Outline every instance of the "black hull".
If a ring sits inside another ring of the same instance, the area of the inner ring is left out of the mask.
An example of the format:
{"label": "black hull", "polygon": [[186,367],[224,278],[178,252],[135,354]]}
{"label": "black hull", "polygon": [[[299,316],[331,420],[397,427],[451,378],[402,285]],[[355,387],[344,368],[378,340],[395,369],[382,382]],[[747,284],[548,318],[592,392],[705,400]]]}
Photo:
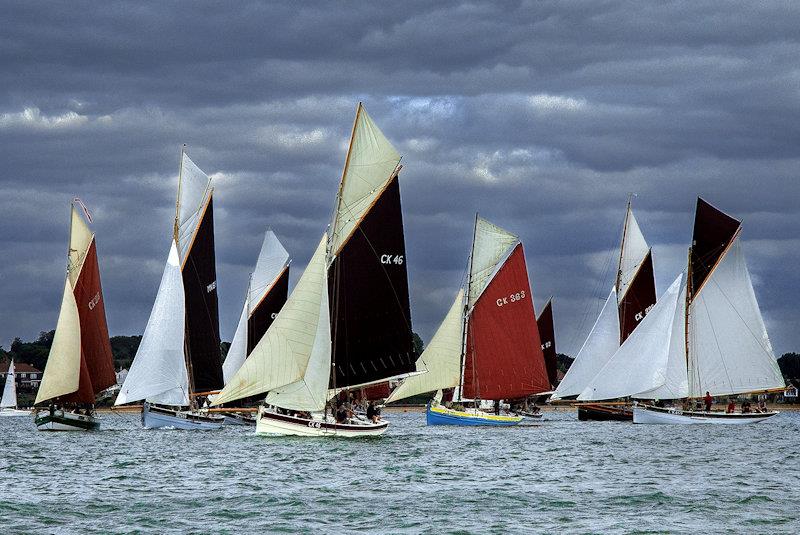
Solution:
{"label": "black hull", "polygon": [[579,421],[621,421],[632,422],[634,417],[631,406],[615,405],[591,404],[593,405],[583,405],[578,407],[578,417]]}

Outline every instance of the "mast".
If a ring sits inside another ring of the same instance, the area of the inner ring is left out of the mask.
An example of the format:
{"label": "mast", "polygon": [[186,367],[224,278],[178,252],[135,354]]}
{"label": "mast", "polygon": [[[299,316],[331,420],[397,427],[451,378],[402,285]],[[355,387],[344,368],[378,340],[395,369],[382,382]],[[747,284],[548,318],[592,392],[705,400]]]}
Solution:
{"label": "mast", "polygon": [[622,265],[627,233],[628,222],[631,211],[632,193],[629,193],[628,198],[625,217],[623,225],[623,230],[618,261],[618,268],[615,280],[615,288],[617,288],[617,304],[619,307],[620,301],[620,296],[619,292],[620,288],[620,283],[622,276]]}
{"label": "mast", "polygon": [[689,336],[689,313],[692,294],[692,248],[690,245],[688,255],[687,275],[684,310],[684,333],[686,369],[688,388],[688,397],[691,398],[693,389],[692,383],[692,379],[689,374],[690,370],[689,357],[690,359]]}
{"label": "mast", "polygon": [[462,346],[461,367],[460,382],[458,388],[458,395],[457,399],[461,400],[463,391],[464,375],[466,367],[467,335],[467,327],[472,281],[472,272],[474,253],[475,241],[479,215],[476,211],[473,235],[468,264],[467,277],[467,284],[463,311],[462,324],[463,337]]}
{"label": "mast", "polygon": [[180,151],[179,162],[179,178],[177,195],[176,200],[176,208],[173,232],[173,238],[180,249],[179,235],[180,223],[180,203],[182,183],[183,163],[183,159],[186,148],[186,144],[183,144]]}

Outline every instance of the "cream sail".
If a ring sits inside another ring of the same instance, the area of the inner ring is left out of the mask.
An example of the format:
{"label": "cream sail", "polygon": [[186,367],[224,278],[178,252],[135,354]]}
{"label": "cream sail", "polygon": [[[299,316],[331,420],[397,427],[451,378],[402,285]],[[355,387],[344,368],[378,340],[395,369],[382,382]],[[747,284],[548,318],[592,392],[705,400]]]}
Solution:
{"label": "cream sail", "polygon": [[69,276],[65,281],[65,285],[57,324],[53,341],[35,402],[36,404],[75,392],[79,387],[81,363],[81,340],[78,310]]}

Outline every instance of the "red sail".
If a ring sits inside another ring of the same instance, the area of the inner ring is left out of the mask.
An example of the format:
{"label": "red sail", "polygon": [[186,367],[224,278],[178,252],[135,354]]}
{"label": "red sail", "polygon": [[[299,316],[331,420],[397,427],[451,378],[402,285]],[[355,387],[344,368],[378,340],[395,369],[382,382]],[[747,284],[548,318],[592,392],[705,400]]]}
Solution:
{"label": "red sail", "polygon": [[627,290],[619,303],[618,309],[620,328],[620,345],[624,342],[654,305],[657,300],[651,251],[648,251],[633,279],[628,286]]}
{"label": "red sail", "polygon": [[522,398],[535,393],[548,391],[550,388],[534,311],[522,244],[518,244],[509,257],[478,299],[469,318],[462,397],[467,398],[489,400]]}
{"label": "red sail", "polygon": [[78,391],[61,399],[65,401],[81,403],[94,403],[96,394],[116,383],[116,378],[106,319],[95,240],[92,240],[90,244],[80,273],[73,290],[78,310],[82,352],[80,382]]}
{"label": "red sail", "polygon": [[289,266],[287,265],[280,274],[271,287],[261,300],[250,312],[247,327],[247,355],[249,355],[261,339],[285,303],[288,296],[289,274]]}
{"label": "red sail", "polygon": [[556,386],[557,372],[557,357],[555,344],[554,323],[552,309],[552,300],[549,300],[544,307],[536,320],[547,373],[548,380],[552,388]]}
{"label": "red sail", "polygon": [[741,222],[727,215],[702,199],[698,197],[695,216],[691,254],[691,291],[693,296],[699,290],[712,269],[734,237],[740,226]]}

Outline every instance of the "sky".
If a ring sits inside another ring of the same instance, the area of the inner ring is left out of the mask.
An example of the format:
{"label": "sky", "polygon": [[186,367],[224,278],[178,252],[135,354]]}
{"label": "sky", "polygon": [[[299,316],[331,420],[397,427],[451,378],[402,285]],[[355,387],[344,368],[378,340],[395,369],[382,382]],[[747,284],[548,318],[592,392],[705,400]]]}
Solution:
{"label": "sky", "polygon": [[776,354],[800,350],[800,180],[800,4],[788,2],[690,2],[303,2],[207,2],[63,3],[3,2],[0,6],[0,278],[0,345],[7,347],[15,335],[27,340],[55,327],[63,287],[70,199],[79,196],[93,214],[110,334],[142,334],[169,249],[181,145],[186,142],[189,156],[214,179],[217,269],[222,339],[230,341],[265,228],[272,226],[293,257],[292,280],[296,280],[330,219],[356,106],[359,100],[403,156],[401,186],[414,328],[427,342],[446,312],[465,272],[475,212],[519,235],[524,243],[536,309],[553,295],[558,351],[575,355],[610,289],[628,194],[645,237],[652,246],[659,294],[684,269],[697,195],[743,221],[743,242],[754,286]]}

